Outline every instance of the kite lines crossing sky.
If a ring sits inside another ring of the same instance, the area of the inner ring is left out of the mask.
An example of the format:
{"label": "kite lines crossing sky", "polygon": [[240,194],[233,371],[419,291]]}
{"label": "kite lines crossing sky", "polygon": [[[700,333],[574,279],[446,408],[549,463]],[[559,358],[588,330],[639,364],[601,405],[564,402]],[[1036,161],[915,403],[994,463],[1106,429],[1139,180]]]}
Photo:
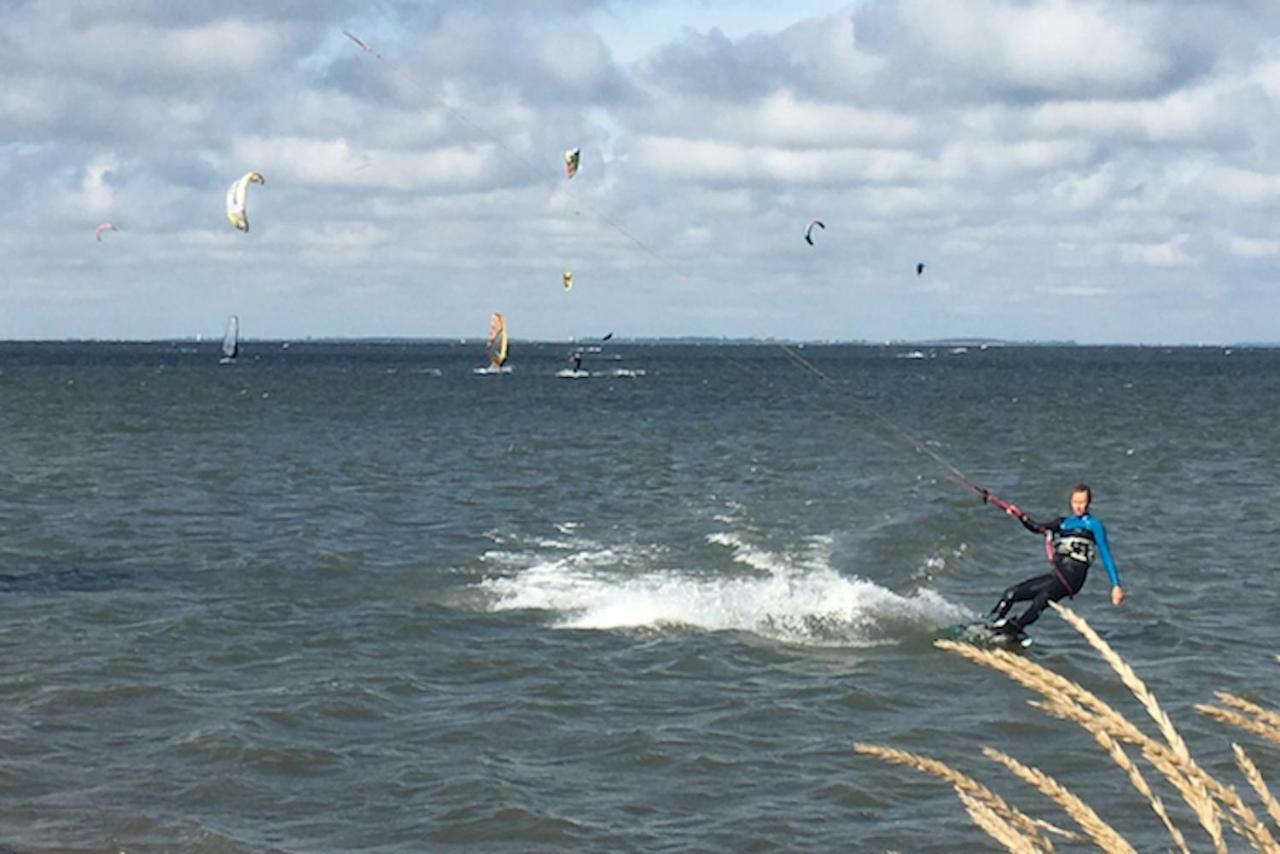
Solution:
{"label": "kite lines crossing sky", "polygon": [[[946,477],[998,507],[1007,508],[1009,504],[974,482],[956,466],[896,422],[872,408],[848,383],[837,381],[785,342],[770,342],[793,362],[819,379],[822,383],[856,404],[859,410],[917,451],[929,457],[946,472]],[[377,49],[349,31],[343,30],[344,34],[365,53],[384,65],[433,104],[439,107],[473,130],[488,138],[513,160],[524,165],[531,175],[540,179],[546,175],[545,170],[506,144],[497,133],[471,119],[460,110],[445,103],[407,70],[383,56]],[[686,281],[693,279],[691,275],[619,224],[591,206],[583,204],[597,220],[607,225],[643,252]],[[581,151],[575,148],[564,152],[566,174],[570,179],[578,172]],[[814,219],[807,227],[804,239],[812,245],[812,231],[815,226],[825,229],[824,224]],[[570,273],[565,273],[565,286],[570,288],[572,280]],[[578,203],[583,201],[566,188],[566,192]],[[921,264],[916,273],[924,272]]]}
{"label": "kite lines crossing sky", "polygon": [[[384,65],[428,100],[473,130],[488,138],[513,160],[524,165],[531,175],[539,179],[546,175],[546,169],[536,164],[505,143],[497,133],[470,118],[462,111],[447,104],[424,85],[409,71],[382,55],[377,49],[349,31],[341,31],[365,53]],[[680,277],[687,279],[692,278],[674,263],[599,210],[566,188],[565,192],[576,202],[588,211],[593,218],[608,226],[646,254]],[[575,148],[564,152],[566,174],[571,179],[578,171],[580,159],[580,149]]]}

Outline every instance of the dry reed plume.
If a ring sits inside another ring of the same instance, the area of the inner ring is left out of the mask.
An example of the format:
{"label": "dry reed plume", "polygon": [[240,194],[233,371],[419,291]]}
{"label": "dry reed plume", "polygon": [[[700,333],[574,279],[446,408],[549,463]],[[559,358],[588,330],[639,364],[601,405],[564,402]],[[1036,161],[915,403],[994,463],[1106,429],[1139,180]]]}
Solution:
{"label": "dry reed plume", "polygon": [[1276,824],[1280,827],[1280,804],[1272,794],[1263,777],[1245,751],[1240,745],[1233,743],[1232,747],[1239,767],[1246,778],[1266,807],[1269,815]]}
{"label": "dry reed plume", "polygon": [[1012,827],[1010,823],[995,812],[990,806],[961,789],[957,789],[957,794],[973,821],[982,829],[1012,852],[1019,854],[1037,854],[1044,851],[1051,851],[1051,848],[1042,848]]}
{"label": "dry reed plume", "polygon": [[[951,641],[937,641],[935,646],[1002,673],[1040,696],[1029,704],[1054,717],[1075,722],[1093,737],[1152,808],[1178,851],[1189,852],[1185,837],[1125,747],[1132,747],[1176,791],[1191,810],[1215,851],[1227,852],[1223,821],[1254,850],[1280,853],[1273,831],[1233,787],[1210,775],[1194,758],[1172,721],[1148,687],[1127,662],[1079,616],[1064,606],[1054,604],[1055,611],[1084,637],[1109,665],[1155,725],[1160,737],[1153,737],[1088,689],[1046,667],[1003,649],[986,649]],[[1055,803],[1078,825],[1084,838],[1025,814],[972,778],[939,761],[889,747],[857,743],[855,751],[929,773],[951,783],[974,823],[1009,851],[1052,851],[1052,843],[1044,831],[1092,843],[1104,851],[1133,851],[1134,847],[1086,803],[1044,772],[988,746],[982,751]],[[1270,744],[1280,745],[1280,715],[1233,694],[1217,692],[1218,706],[1199,704],[1195,709],[1212,719],[1260,737]],[[1280,827],[1280,805],[1255,765],[1240,746],[1232,744],[1238,768],[1275,826]]]}
{"label": "dry reed plume", "polygon": [[910,752],[883,746],[855,743],[854,748],[856,752],[874,756],[888,763],[905,765],[935,776],[951,784],[958,793],[979,804],[1008,830],[1002,835],[1019,838],[1019,844],[1029,846],[1027,850],[1053,851],[1052,843],[1041,833],[1041,827],[1047,824],[1033,819],[1010,805],[997,794],[975,780],[938,760]]}

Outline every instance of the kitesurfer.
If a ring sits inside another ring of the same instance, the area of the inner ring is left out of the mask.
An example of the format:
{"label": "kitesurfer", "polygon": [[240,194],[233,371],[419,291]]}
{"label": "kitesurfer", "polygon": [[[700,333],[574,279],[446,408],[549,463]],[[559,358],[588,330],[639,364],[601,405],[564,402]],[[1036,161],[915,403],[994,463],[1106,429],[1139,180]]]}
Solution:
{"label": "kitesurfer", "polygon": [[[1008,505],[1006,512],[1016,517],[1028,530],[1045,536],[1052,568],[1051,572],[1030,578],[1007,589],[989,615],[989,625],[994,631],[1020,638],[1025,627],[1036,621],[1048,603],[1078,593],[1086,579],[1088,568],[1100,556],[1112,583],[1111,599],[1114,606],[1122,605],[1125,597],[1102,522],[1089,513],[1092,496],[1090,486],[1079,484],[1071,489],[1069,501],[1071,514],[1046,523],[1036,522],[1015,505]],[[1014,603],[1028,600],[1032,604],[1018,617],[1011,618],[1007,616]]]}
{"label": "kitesurfer", "polygon": [[570,358],[573,366],[572,370],[576,373],[580,371],[583,358],[583,354],[581,350],[577,350],[572,353]]}

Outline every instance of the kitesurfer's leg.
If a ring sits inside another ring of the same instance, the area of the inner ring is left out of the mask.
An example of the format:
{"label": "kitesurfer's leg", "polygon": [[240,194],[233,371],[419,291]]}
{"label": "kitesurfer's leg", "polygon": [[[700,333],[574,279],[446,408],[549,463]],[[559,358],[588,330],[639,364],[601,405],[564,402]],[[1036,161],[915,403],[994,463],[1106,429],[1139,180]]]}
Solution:
{"label": "kitesurfer's leg", "polygon": [[[1028,622],[1027,615],[1033,611],[1037,615],[1047,605],[1048,599],[1043,597],[1052,595],[1055,590],[1061,589],[1061,585],[1053,574],[1044,574],[1027,580],[1007,590],[988,624],[993,629],[1016,636]],[[1029,600],[1033,603],[1022,616],[1014,618],[1005,618],[1013,603]]]}
{"label": "kitesurfer's leg", "polygon": [[[1048,581],[1035,591],[1031,604],[1023,614],[1016,618],[1009,620],[1005,628],[1015,635],[1037,620],[1050,601],[1057,601],[1068,596],[1073,596],[1083,585],[1087,572],[1087,567],[1070,560],[1062,560],[1057,564],[1058,572],[1039,577]],[[1070,587],[1064,586],[1064,580]]]}
{"label": "kitesurfer's leg", "polygon": [[1063,598],[1067,593],[1056,579],[1053,579],[1053,583],[1042,588],[1031,601],[1031,605],[1020,616],[1010,619],[1005,629],[1011,634],[1017,634],[1036,621],[1049,602]]}
{"label": "kitesurfer's leg", "polygon": [[1005,590],[988,616],[988,622],[993,624],[1005,618],[1013,605],[1018,602],[1033,599],[1048,576],[1036,576],[1012,586]]}

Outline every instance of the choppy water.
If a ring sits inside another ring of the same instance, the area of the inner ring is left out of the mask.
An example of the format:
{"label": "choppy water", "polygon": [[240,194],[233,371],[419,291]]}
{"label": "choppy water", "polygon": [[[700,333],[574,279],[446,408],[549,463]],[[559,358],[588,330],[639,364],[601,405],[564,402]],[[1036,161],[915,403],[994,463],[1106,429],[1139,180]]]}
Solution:
{"label": "choppy water", "polygon": [[[248,343],[237,366],[218,367],[216,345],[0,344],[0,511],[6,524],[0,542],[0,844],[19,851],[424,851],[465,845],[495,851],[954,850],[988,845],[945,784],[851,753],[854,740],[891,744],[950,761],[1046,819],[1067,821],[979,753],[990,744],[1043,768],[1084,796],[1142,849],[1166,846],[1164,830],[1086,736],[1027,707],[1022,689],[930,646],[939,627],[985,612],[1004,585],[1042,570],[1039,540],[943,478],[939,467],[768,347],[609,346],[587,357],[585,378],[563,380],[564,345],[515,345],[510,376],[477,376],[478,345]],[[1220,687],[1276,703],[1280,350],[998,348],[904,360],[904,348],[808,348],[808,359],[858,389],[872,409],[924,438],[973,478],[1040,517],[1062,513],[1070,484],[1091,482],[1131,599],[1113,610],[1101,570],[1073,603],[1148,680],[1202,760],[1231,778],[1229,734],[1191,710]],[[1045,615],[1031,656],[1138,712],[1083,641],[1055,616]],[[1278,755],[1257,750],[1263,773],[1280,780]],[[1193,840],[1196,826],[1170,791],[1165,797]]]}

